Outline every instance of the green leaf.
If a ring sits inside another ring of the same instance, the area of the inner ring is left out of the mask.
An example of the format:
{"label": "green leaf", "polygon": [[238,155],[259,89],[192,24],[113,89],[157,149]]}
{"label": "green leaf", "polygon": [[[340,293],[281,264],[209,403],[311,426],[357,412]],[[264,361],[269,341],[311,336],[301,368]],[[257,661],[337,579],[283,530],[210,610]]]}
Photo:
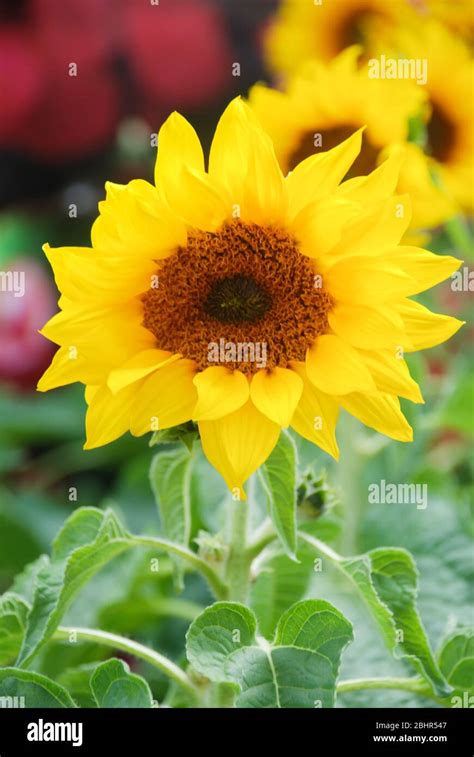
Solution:
{"label": "green leaf", "polygon": [[113,512],[109,510],[103,512],[93,508],[83,508],[74,512],[65,524],[54,543],[52,560],[44,562],[36,577],[36,590],[28,619],[26,633],[17,664],[25,667],[52,635],[70,602],[82,586],[109,561],[125,550],[135,546],[133,539],[122,526]]}
{"label": "green leaf", "polygon": [[450,634],[444,641],[439,654],[439,664],[442,671],[449,683],[455,688],[462,691],[474,692],[474,629],[470,628],[459,628]]}
{"label": "green leaf", "polygon": [[377,548],[369,553],[372,566],[372,578],[378,595],[392,613],[397,630],[402,632],[402,640],[395,646],[395,656],[406,657],[431,685],[438,696],[448,696],[450,689],[436,662],[417,609],[418,573],[413,557],[405,549],[389,548]]}
{"label": "green leaf", "polygon": [[91,677],[90,682],[91,689],[98,706],[104,708],[153,708],[153,698],[147,682],[139,676],[131,673],[128,665],[120,659],[111,659],[98,665]]}
{"label": "green leaf", "polygon": [[57,677],[57,683],[65,688],[75,700],[79,707],[97,707],[96,701],[91,691],[90,684],[90,678],[96,669],[99,662],[96,661],[91,663],[86,663],[77,666],[64,669]]}
{"label": "green leaf", "polygon": [[437,664],[417,610],[417,584],[418,574],[413,558],[407,550],[389,547],[375,549],[362,556],[342,560],[340,566],[354,582],[371,612],[378,623],[388,647],[396,658],[406,658],[429,683],[435,694],[441,697],[446,696],[450,693],[450,689]]}
{"label": "green leaf", "polygon": [[11,667],[0,669],[0,697],[24,697],[23,703],[19,705],[28,708],[70,708],[76,706],[69,694],[64,688],[45,676],[37,673],[16,668]]}
{"label": "green leaf", "polygon": [[296,484],[296,468],[297,464],[295,444],[288,434],[282,431],[278,442],[272,453],[262,467],[260,473],[262,482],[267,496],[269,511],[276,530],[287,555],[296,562],[297,539],[296,534],[296,505],[297,501]]}
{"label": "green leaf", "polygon": [[256,618],[248,608],[237,603],[219,602],[204,611],[191,625],[187,635],[187,652],[189,660],[196,670],[213,681],[233,683],[241,690],[236,699],[236,707],[295,707],[309,708],[334,706],[336,684],[342,651],[352,639],[352,627],[349,621],[328,602],[321,600],[306,600],[293,605],[279,620],[274,640],[271,644],[256,634]]}
{"label": "green leaf", "polygon": [[0,597],[0,665],[6,665],[16,659],[23,640],[29,606],[21,597],[11,592],[9,592]]}
{"label": "green leaf", "polygon": [[[191,480],[191,474],[193,458],[187,449],[181,448],[159,453],[154,457],[150,467],[150,479],[152,488],[160,514],[163,535],[170,540],[185,546],[189,546],[191,530],[191,498],[190,494]],[[177,571],[178,586],[182,589],[184,571],[182,561],[177,558],[173,558]]]}
{"label": "green leaf", "polygon": [[149,443],[149,447],[165,444],[172,444],[178,442],[182,442],[188,451],[191,452],[195,440],[198,440],[198,431],[197,426],[193,421],[189,421],[182,424],[166,429],[155,431],[152,436]]}

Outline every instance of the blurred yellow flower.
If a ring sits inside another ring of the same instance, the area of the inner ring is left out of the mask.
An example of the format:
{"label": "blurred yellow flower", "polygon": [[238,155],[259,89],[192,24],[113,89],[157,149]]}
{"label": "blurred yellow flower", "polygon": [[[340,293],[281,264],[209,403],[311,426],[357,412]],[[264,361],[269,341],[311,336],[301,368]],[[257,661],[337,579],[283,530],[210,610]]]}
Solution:
{"label": "blurred yellow flower", "polygon": [[348,47],[360,43],[366,52],[370,52],[373,43],[394,26],[420,23],[419,14],[410,0],[283,0],[265,35],[264,45],[268,66],[277,73],[284,75],[295,73],[304,61],[315,58],[328,61]]}
{"label": "blurred yellow flower", "polygon": [[405,156],[401,170],[399,191],[411,193],[412,204],[412,227],[418,230],[435,226],[455,214],[455,206],[446,193],[436,186],[431,175],[429,161],[418,146],[407,143],[410,118],[420,117],[428,95],[413,79],[370,78],[368,65],[358,65],[363,48],[353,45],[328,63],[313,60],[304,64],[296,75],[290,77],[282,93],[259,83],[250,90],[249,101],[264,127],[274,141],[277,156],[285,173],[309,155],[330,149],[362,126],[366,125],[360,154],[350,169],[347,178],[358,175],[367,175],[389,154],[396,151]]}
{"label": "blurred yellow flower", "polygon": [[[429,96],[425,117],[427,128],[427,151],[431,157],[430,170],[443,189],[450,194],[462,209],[472,212],[474,205],[474,131],[473,127],[474,91],[474,63],[468,47],[464,42],[434,20],[424,22],[420,28],[399,30],[391,36],[390,47],[398,56],[427,61],[427,80],[424,86]],[[386,45],[383,52],[387,53]]]}
{"label": "blurred yellow flower", "polygon": [[409,198],[395,195],[399,158],[394,155],[368,176],[340,183],[361,150],[360,130],[334,149],[303,161],[284,179],[270,140],[248,105],[236,98],[226,109],[217,125],[206,173],[202,148],[193,127],[176,112],[160,128],[155,187],[140,179],[125,186],[109,184],[92,232],[92,247],[45,248],[61,292],[60,309],[42,332],[61,347],[37,388],[46,390],[76,381],[86,384],[87,449],[108,443],[130,429],[135,436],[195,419],[199,426],[204,452],[238,496],[244,497],[243,483],[269,456],[283,427],[289,426],[337,458],[335,427],[341,406],[369,426],[397,440],[411,441],[413,432],[401,411],[398,396],[422,403],[419,387],[410,376],[402,352],[426,348],[448,339],[462,324],[457,319],[432,313],[409,298],[446,278],[460,265],[457,259],[398,244],[410,221]]}

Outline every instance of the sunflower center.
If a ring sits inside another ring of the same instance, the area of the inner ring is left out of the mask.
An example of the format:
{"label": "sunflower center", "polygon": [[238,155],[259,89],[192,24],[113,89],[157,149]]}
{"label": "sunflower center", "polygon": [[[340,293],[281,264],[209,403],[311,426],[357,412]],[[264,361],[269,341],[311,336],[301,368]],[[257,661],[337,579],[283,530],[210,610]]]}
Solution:
{"label": "sunflower center", "polygon": [[[329,129],[306,132],[302,135],[298,144],[288,159],[288,170],[293,170],[299,162],[317,153],[330,150],[349,138],[360,127],[356,125],[342,125]],[[357,176],[365,176],[372,172],[377,166],[378,149],[372,144],[364,134],[362,140],[362,146],[359,154],[344,178],[348,179]]]}
{"label": "sunflower center", "polygon": [[257,321],[264,317],[271,305],[271,298],[267,291],[259,285],[250,277],[242,275],[235,275],[216,281],[213,285],[203,305],[205,313],[223,323],[232,323],[236,324]]}
{"label": "sunflower center", "polygon": [[456,139],[456,130],[455,126],[442,108],[434,103],[430,120],[427,126],[428,145],[432,156],[441,163],[448,162],[453,150]]}
{"label": "sunflower center", "polygon": [[370,7],[365,8],[361,7],[344,17],[343,22],[339,29],[338,37],[337,52],[341,52],[345,49],[355,44],[364,45],[367,37],[367,26],[376,15]]}
{"label": "sunflower center", "polygon": [[[250,374],[262,367],[287,367],[292,360],[304,361],[307,349],[319,335],[328,332],[328,315],[333,303],[312,260],[300,253],[296,240],[283,230],[234,220],[225,224],[216,232],[193,231],[189,233],[187,245],[159,263],[155,284],[142,297],[144,326],[155,335],[157,347],[193,359],[201,370],[214,364],[216,359],[225,361],[227,366]],[[265,365],[255,365],[251,355],[260,354],[265,351]]]}

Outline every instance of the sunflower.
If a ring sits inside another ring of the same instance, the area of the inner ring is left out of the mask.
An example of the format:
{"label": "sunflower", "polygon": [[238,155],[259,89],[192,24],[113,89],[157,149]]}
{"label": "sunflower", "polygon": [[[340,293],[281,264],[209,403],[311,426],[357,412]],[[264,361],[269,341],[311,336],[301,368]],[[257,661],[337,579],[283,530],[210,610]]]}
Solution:
{"label": "sunflower", "polygon": [[454,32],[464,37],[467,41],[472,43],[474,36],[474,8],[472,0],[424,0],[425,5],[421,10],[432,15]]}
{"label": "sunflower", "polygon": [[236,98],[225,110],[216,128],[206,173],[200,141],[190,124],[176,112],[160,128],[155,187],[139,179],[124,186],[111,183],[92,229],[92,247],[45,248],[61,293],[60,310],[42,331],[60,347],[38,388],[45,390],[77,381],[85,384],[87,449],[106,444],[128,431],[137,436],[192,420],[198,423],[204,452],[237,496],[244,497],[243,483],[269,456],[283,427],[289,426],[336,458],[339,454],[334,430],[341,406],[371,427],[397,440],[411,441],[413,432],[400,409],[398,395],[420,403],[422,396],[403,359],[403,350],[419,350],[439,343],[458,331],[460,320],[435,314],[408,298],[448,277],[460,264],[453,258],[398,244],[410,220],[409,198],[392,195],[397,180],[398,160],[394,155],[368,176],[340,183],[361,150],[360,130],[332,150],[304,160],[284,179],[270,140],[248,105]]}
{"label": "sunflower", "polygon": [[295,73],[302,63],[313,58],[328,61],[348,47],[360,43],[369,52],[374,40],[385,35],[386,31],[401,24],[420,23],[418,13],[408,0],[307,0],[283,0],[265,35],[264,46],[267,62],[271,70],[283,75]]}
{"label": "sunflower", "polygon": [[[474,205],[473,179],[474,173],[474,140],[473,117],[474,65],[468,46],[437,21],[427,21],[417,30],[409,29],[399,30],[391,35],[390,46],[393,54],[407,58],[424,59],[427,63],[427,80],[424,86],[429,97],[425,115],[427,134],[426,150],[430,156],[430,170],[442,188],[450,194],[462,209],[472,212]],[[387,55],[387,47],[382,51]]]}
{"label": "sunflower", "polygon": [[411,80],[370,78],[367,66],[359,64],[362,51],[361,46],[351,46],[328,63],[314,60],[303,65],[297,74],[289,78],[282,93],[259,83],[252,87],[249,94],[249,101],[263,126],[273,139],[277,156],[284,172],[291,170],[303,159],[312,154],[329,149],[352,134],[356,129],[366,125],[360,153],[348,173],[348,177],[368,174],[391,152],[398,151],[405,157],[400,176],[399,191],[412,194],[412,226],[416,229],[431,228],[455,214],[455,206],[445,191],[434,184],[429,160],[418,145],[408,142],[410,119],[421,115],[427,96],[423,88]]}

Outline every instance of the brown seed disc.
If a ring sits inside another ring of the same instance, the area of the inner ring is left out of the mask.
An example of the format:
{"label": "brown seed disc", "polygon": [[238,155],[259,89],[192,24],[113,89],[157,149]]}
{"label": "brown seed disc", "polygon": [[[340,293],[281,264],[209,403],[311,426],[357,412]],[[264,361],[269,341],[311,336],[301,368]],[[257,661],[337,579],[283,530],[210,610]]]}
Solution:
{"label": "brown seed disc", "polygon": [[[160,263],[157,273],[159,284],[143,294],[144,326],[155,335],[158,347],[194,360],[200,370],[216,364],[210,354],[213,345],[265,345],[266,367],[287,367],[291,360],[304,360],[307,349],[318,336],[328,331],[328,314],[332,306],[331,296],[324,290],[313,261],[299,253],[298,244],[285,230],[232,220],[215,233],[199,231],[189,232],[187,245]],[[244,357],[232,356],[231,348],[227,353],[226,365],[251,374],[260,368],[248,359],[249,353],[244,350]]]}

